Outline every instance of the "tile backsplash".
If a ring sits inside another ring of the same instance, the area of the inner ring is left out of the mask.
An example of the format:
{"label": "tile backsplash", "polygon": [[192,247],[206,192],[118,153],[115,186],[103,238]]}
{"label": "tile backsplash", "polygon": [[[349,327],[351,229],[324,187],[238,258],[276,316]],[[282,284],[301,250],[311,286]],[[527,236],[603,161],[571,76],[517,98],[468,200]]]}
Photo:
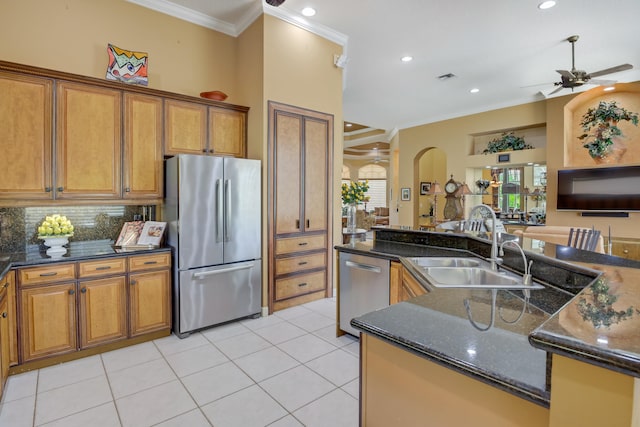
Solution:
{"label": "tile backsplash", "polygon": [[37,237],[37,228],[47,215],[57,214],[66,216],[74,226],[74,234],[71,240],[76,241],[101,240],[106,239],[115,240],[118,236],[124,222],[134,220],[134,216],[142,215],[143,211],[155,211],[155,207],[141,206],[119,206],[72,206],[9,208],[0,208],[0,253],[17,252],[22,252],[30,245],[37,245],[43,243]]}

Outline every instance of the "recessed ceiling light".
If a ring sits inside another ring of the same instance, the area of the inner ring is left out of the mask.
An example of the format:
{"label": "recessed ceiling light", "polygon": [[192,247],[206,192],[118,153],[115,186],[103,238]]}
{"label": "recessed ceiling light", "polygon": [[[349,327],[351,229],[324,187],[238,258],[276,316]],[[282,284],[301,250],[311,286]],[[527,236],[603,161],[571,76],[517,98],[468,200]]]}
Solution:
{"label": "recessed ceiling light", "polygon": [[538,7],[538,8],[542,10],[551,8],[555,6],[556,5],[556,1],[550,0],[546,1],[544,1],[539,4]]}
{"label": "recessed ceiling light", "polygon": [[353,125],[350,123],[346,123],[346,127],[350,127]]}
{"label": "recessed ceiling light", "polygon": [[411,56],[403,56],[401,59],[402,62],[409,62],[413,60],[413,57]]}
{"label": "recessed ceiling light", "polygon": [[310,7],[304,7],[306,8],[302,9],[302,14],[305,16],[310,17],[315,15],[316,14],[316,10]]}
{"label": "recessed ceiling light", "polygon": [[615,86],[608,86],[603,89],[605,91],[611,91],[615,90]]}
{"label": "recessed ceiling light", "polygon": [[470,93],[478,93],[480,90],[477,88],[472,88],[470,91]]}

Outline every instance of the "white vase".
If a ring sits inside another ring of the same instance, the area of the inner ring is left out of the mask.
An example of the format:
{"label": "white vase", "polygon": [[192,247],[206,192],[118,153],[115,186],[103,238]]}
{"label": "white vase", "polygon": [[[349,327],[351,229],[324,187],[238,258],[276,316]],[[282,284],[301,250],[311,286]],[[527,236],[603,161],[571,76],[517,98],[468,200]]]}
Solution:
{"label": "white vase", "polygon": [[68,236],[52,236],[48,237],[39,237],[44,240],[44,245],[49,247],[46,251],[47,255],[54,257],[59,257],[65,254],[68,250],[64,247],[68,242]]}

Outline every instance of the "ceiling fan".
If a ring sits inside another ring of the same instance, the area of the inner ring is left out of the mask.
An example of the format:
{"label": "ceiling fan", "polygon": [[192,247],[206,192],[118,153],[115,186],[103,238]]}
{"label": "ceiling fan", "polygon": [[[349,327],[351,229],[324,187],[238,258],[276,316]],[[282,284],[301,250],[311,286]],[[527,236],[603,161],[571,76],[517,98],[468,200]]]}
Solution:
{"label": "ceiling fan", "polygon": [[559,87],[548,94],[550,95],[556,93],[565,88],[570,88],[573,92],[573,88],[581,86],[584,84],[607,85],[615,83],[615,80],[592,80],[592,78],[627,70],[634,67],[630,64],[624,64],[591,73],[588,73],[583,70],[577,70],[575,67],[575,42],[579,39],[579,35],[574,35],[567,38],[567,41],[571,43],[572,49],[572,66],[571,71],[563,70],[556,70],[561,76],[561,81],[553,84]]}

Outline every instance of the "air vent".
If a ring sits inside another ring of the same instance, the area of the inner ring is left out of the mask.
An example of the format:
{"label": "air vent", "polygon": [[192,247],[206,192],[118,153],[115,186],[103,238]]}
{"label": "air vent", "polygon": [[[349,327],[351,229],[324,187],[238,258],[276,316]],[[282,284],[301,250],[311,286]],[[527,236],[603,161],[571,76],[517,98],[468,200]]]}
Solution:
{"label": "air vent", "polygon": [[447,73],[439,76],[437,78],[442,81],[450,79],[454,77],[455,77],[455,75],[451,73]]}

